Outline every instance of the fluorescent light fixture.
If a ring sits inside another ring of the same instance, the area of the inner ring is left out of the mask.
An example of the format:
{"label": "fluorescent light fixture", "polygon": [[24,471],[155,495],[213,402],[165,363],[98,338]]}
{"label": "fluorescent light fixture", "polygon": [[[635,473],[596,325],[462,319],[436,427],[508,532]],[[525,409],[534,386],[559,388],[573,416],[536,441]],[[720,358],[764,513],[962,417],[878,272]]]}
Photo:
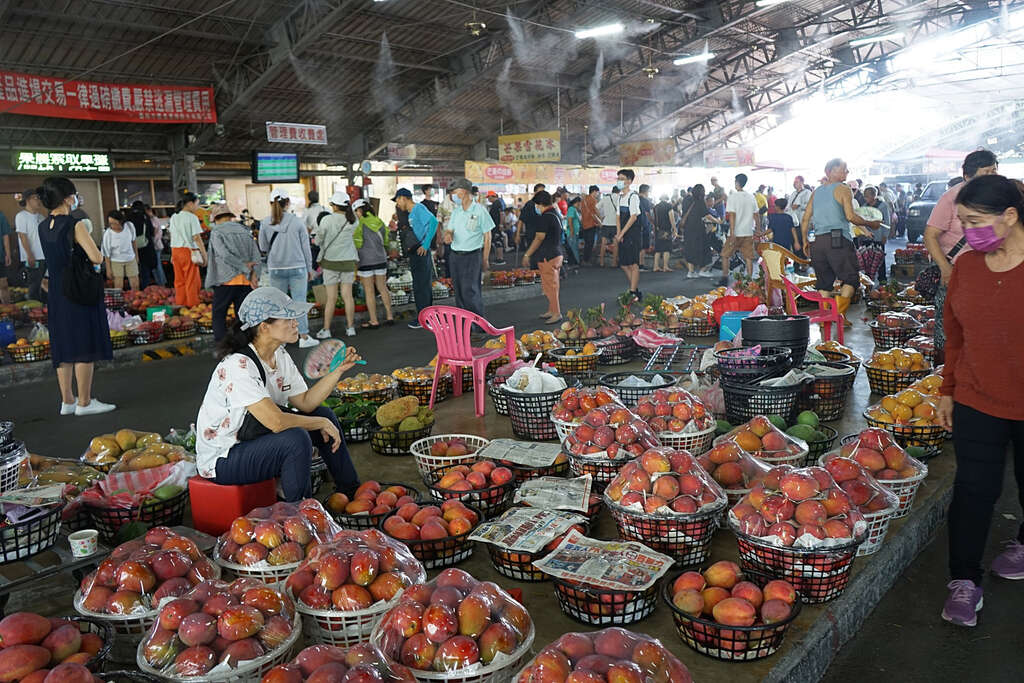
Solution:
{"label": "fluorescent light fixture", "polygon": [[685,56],[677,58],[673,61],[673,65],[682,65],[709,61],[715,57],[715,53],[709,52],[703,52],[698,54]]}
{"label": "fluorescent light fixture", "polygon": [[893,33],[884,34],[852,40],[849,44],[851,47],[855,47],[885,41],[893,41],[898,40],[904,37],[904,32],[891,32]]}
{"label": "fluorescent light fixture", "polygon": [[758,7],[767,7],[776,5],[784,3],[790,0],[757,0],[756,5]]}
{"label": "fluorescent light fixture", "polygon": [[621,33],[624,31],[624,25],[621,23],[614,23],[587,29],[579,30],[575,32],[575,37],[579,39],[583,39],[603,36]]}

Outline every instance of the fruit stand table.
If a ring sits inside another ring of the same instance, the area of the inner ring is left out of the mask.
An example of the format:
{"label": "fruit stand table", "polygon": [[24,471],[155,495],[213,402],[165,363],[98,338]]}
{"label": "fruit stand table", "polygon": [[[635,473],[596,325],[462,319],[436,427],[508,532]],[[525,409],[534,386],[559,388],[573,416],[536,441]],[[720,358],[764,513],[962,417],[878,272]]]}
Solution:
{"label": "fruit stand table", "polygon": [[[113,549],[100,542],[97,552],[87,557],[77,558],[72,555],[67,537],[68,531],[62,530],[56,543],[48,549],[23,560],[0,565],[0,618],[4,615],[10,594],[23,589],[35,583],[65,571],[70,571],[78,582]],[[205,556],[213,549],[216,539],[197,530],[180,526],[170,527],[176,532],[193,539]]]}

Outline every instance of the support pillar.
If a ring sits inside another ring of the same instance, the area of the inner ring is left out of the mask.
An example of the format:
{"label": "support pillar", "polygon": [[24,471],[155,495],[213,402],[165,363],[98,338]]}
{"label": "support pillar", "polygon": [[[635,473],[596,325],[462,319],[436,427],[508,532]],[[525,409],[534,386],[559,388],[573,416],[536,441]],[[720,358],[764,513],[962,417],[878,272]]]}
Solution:
{"label": "support pillar", "polygon": [[184,132],[172,134],[169,138],[169,149],[172,163],[171,180],[176,196],[180,196],[182,189],[197,193],[198,189],[195,160],[195,155],[187,153],[186,136]]}

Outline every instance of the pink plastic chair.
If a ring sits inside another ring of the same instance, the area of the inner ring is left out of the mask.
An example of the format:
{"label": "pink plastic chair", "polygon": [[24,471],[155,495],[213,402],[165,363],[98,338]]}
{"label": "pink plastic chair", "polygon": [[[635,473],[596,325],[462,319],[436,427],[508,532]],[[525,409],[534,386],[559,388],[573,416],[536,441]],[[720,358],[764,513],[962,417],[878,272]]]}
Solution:
{"label": "pink plastic chair", "polygon": [[818,311],[807,313],[811,323],[820,323],[822,327],[822,334],[823,340],[828,341],[832,338],[830,329],[832,324],[836,324],[838,343],[844,343],[843,320],[837,309],[837,302],[832,298],[824,297],[817,292],[801,289],[784,276],[782,279],[786,289],[788,308],[788,312],[794,315],[797,311],[796,298],[801,297],[809,301],[817,302],[819,306]]}
{"label": "pink plastic chair", "polygon": [[[497,329],[481,316],[461,308],[446,306],[430,306],[421,311],[418,318],[420,325],[434,333],[437,345],[437,357],[429,406],[433,408],[442,365],[447,365],[454,370],[453,385],[454,395],[460,395],[462,388],[462,368],[472,367],[476,415],[483,416],[485,412],[484,385],[486,368],[490,361],[506,355],[511,363],[516,360],[515,337],[514,327]],[[505,337],[505,347],[494,349],[471,346],[471,334],[474,324],[487,334]]]}

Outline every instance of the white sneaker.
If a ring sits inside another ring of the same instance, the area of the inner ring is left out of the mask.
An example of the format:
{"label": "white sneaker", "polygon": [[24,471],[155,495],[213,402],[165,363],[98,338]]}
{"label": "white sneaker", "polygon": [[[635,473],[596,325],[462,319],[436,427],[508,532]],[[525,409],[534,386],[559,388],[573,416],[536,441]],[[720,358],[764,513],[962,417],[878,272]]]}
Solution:
{"label": "white sneaker", "polygon": [[116,409],[116,405],[104,403],[94,398],[85,406],[76,405],[74,413],[77,416],[81,416],[99,414],[110,412]]}
{"label": "white sneaker", "polygon": [[307,335],[306,337],[300,337],[298,344],[300,348],[310,348],[319,345],[320,341],[312,337]]}
{"label": "white sneaker", "polygon": [[331,337],[330,331],[326,328],[320,330],[316,335],[317,339],[323,340],[327,339]]}
{"label": "white sneaker", "polygon": [[346,331],[346,336],[348,337],[352,337],[356,336],[356,331],[354,327],[348,327]]}
{"label": "white sneaker", "polygon": [[76,408],[78,402],[74,401],[70,403],[65,403],[61,402],[60,415],[62,416],[76,414]]}

